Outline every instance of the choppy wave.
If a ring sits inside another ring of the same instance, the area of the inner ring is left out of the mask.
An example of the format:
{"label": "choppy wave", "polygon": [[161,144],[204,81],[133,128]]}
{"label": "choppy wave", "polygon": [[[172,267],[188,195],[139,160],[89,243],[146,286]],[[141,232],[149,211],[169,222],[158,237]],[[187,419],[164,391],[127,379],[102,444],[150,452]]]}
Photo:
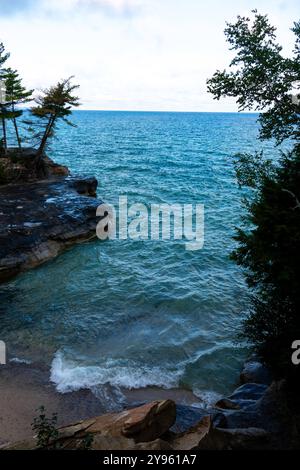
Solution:
{"label": "choppy wave", "polygon": [[50,379],[56,386],[56,388],[59,392],[64,393],[92,387],[99,385],[104,385],[109,384],[116,387],[121,387],[129,389],[136,389],[151,386],[155,386],[165,388],[173,388],[178,386],[181,373],[164,370],[160,367],[138,367],[133,365],[123,366],[116,365],[111,361],[107,361],[106,365],[102,366],[94,366],[77,363],[73,360],[67,359],[61,351],[58,351],[52,361]]}
{"label": "choppy wave", "polygon": [[32,364],[32,361],[27,359],[15,357],[14,357],[10,359],[9,360],[10,363],[21,364],[29,365]]}
{"label": "choppy wave", "polygon": [[[148,207],[153,203],[205,204],[205,241],[203,251],[186,251],[182,240],[146,241],[120,240],[98,241],[78,245],[50,262],[0,286],[0,338],[9,345],[10,354],[51,364],[51,379],[60,392],[101,386],[100,395],[111,394],[110,387],[132,388],[155,386],[167,388],[180,386],[187,390],[193,390],[209,403],[212,391],[227,393],[235,382],[242,360],[241,350],[235,347],[234,342],[246,303],[247,291],[241,270],[228,256],[234,247],[232,238],[234,227],[240,225],[241,207],[241,194],[236,183],[232,154],[255,151],[257,131],[256,115],[228,113],[108,113],[83,111],[73,113],[77,128],[61,127],[59,140],[54,142],[50,154],[57,162],[68,166],[73,174],[94,174],[99,180],[98,197],[115,205],[120,195],[127,195],[129,204],[144,203]],[[271,148],[266,156],[274,155]]]}

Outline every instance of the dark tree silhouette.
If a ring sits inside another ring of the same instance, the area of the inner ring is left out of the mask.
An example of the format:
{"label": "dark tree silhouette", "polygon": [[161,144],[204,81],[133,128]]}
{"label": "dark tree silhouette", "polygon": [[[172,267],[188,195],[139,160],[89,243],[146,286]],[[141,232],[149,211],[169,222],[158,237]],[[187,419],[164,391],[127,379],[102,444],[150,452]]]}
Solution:
{"label": "dark tree silhouette", "polygon": [[18,128],[17,118],[22,116],[23,112],[22,110],[17,108],[19,104],[24,104],[30,102],[32,99],[32,94],[34,90],[27,90],[22,84],[22,80],[19,76],[18,72],[10,68],[5,70],[4,79],[4,83],[6,90],[6,98],[7,118],[12,120],[14,127],[19,148],[21,148],[21,140]]}
{"label": "dark tree silhouette", "polygon": [[[270,24],[267,16],[259,14],[255,9],[252,18],[238,17],[236,23],[227,25],[225,32],[231,50],[235,51],[235,56],[230,65],[230,71],[217,71],[208,82],[208,89],[216,99],[227,96],[236,98],[240,110],[260,110],[260,139],[275,139],[278,145],[285,141],[291,150],[282,152],[280,158],[266,159],[262,152],[253,155],[243,154],[237,156],[236,166],[239,183],[252,188],[251,195],[246,202],[248,211],[244,226],[237,230],[236,240],[240,243],[238,248],[232,256],[238,263],[246,268],[246,278],[252,290],[252,300],[250,310],[243,324],[243,335],[281,375],[293,377],[300,374],[291,361],[291,346],[293,341],[300,338],[300,210],[299,206],[300,194],[300,108],[299,104],[300,56],[300,22],[295,23],[292,29],[296,39],[293,57],[286,58],[282,54],[282,48],[276,41],[276,29]],[[292,96],[292,85],[296,85],[295,96]]]}
{"label": "dark tree silhouette", "polygon": [[[3,136],[1,140],[1,149],[2,147],[5,153],[7,149],[7,144],[6,119],[7,113],[6,104],[5,102],[1,100],[0,105],[0,117],[1,119]],[[9,58],[10,54],[5,52],[5,48],[3,44],[4,43],[0,43],[0,80],[4,86],[4,76],[6,71],[3,67],[3,66],[7,60]]]}
{"label": "dark tree silhouette", "polygon": [[44,90],[42,94],[35,99],[36,104],[37,105],[31,108],[31,114],[34,119],[30,124],[33,130],[38,126],[39,130],[34,132],[34,137],[40,141],[39,143],[37,155],[37,166],[41,163],[48,140],[55,135],[55,129],[58,121],[61,120],[70,125],[75,126],[68,120],[68,116],[72,114],[72,107],[76,107],[79,106],[79,98],[73,94],[74,90],[78,88],[78,85],[72,85],[70,80],[74,77],[70,77],[57,83],[56,85]]}

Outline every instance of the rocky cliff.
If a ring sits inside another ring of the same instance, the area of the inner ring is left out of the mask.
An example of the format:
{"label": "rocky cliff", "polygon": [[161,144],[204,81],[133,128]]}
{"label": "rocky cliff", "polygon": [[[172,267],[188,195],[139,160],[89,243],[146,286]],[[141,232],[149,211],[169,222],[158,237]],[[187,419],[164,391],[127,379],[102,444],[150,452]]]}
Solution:
{"label": "rocky cliff", "polygon": [[35,156],[34,152],[29,149],[20,156],[1,158],[0,164],[5,167],[5,175],[11,183],[0,186],[0,282],[6,281],[17,274],[40,264],[56,256],[63,250],[73,244],[95,236],[96,220],[96,208],[101,202],[95,198],[98,184],[96,178],[78,178],[70,176],[67,168],[56,164],[46,156],[43,162],[43,175],[42,179],[38,176],[33,163]]}

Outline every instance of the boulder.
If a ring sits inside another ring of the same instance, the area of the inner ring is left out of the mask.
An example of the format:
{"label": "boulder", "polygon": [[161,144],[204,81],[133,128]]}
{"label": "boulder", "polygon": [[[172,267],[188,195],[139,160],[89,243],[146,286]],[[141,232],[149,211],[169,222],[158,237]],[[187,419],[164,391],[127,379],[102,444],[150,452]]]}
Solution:
{"label": "boulder", "polygon": [[227,398],[222,398],[224,399],[220,399],[215,405],[216,408],[225,409],[229,409],[236,410],[241,408],[239,404]]}
{"label": "boulder", "polygon": [[267,366],[262,363],[258,360],[254,358],[254,359],[247,361],[244,365],[244,367],[240,375],[240,380],[242,384],[251,383],[270,385],[272,381],[271,373]]}
{"label": "boulder", "polygon": [[[81,421],[58,429],[58,437],[55,441],[51,442],[51,448],[60,449],[83,449],[90,448],[94,450],[109,450],[172,449],[171,445],[161,438],[169,429],[174,424],[176,417],[176,406],[174,402],[170,400],[163,400],[161,401],[155,401],[139,407],[116,413],[111,413]],[[35,449],[37,444],[36,437],[25,441],[9,444],[1,448],[7,450],[16,449]]]}
{"label": "boulder", "polygon": [[201,441],[210,433],[213,426],[212,423],[212,418],[208,415],[201,419],[199,423],[187,431],[179,434],[174,437],[170,442],[171,445],[174,450],[189,450],[198,449]]}
{"label": "boulder", "polygon": [[194,426],[199,423],[200,420],[212,412],[214,410],[208,410],[204,408],[180,404],[176,404],[176,420],[174,424],[170,429],[171,432],[178,434],[187,431]]}
{"label": "boulder", "polygon": [[261,384],[252,383],[248,383],[242,385],[236,389],[234,391],[228,398],[228,400],[242,408],[248,407],[249,405],[253,404],[263,396],[267,389],[267,385]]}
{"label": "boulder", "polygon": [[74,439],[81,442],[89,435],[93,436],[93,448],[111,449],[111,446],[122,445],[122,449],[128,448],[132,448],[133,444],[141,442],[149,442],[157,439],[167,432],[174,423],[176,418],[176,406],[174,402],[170,400],[165,400],[161,401],[155,401],[139,407],[123,411],[119,413],[110,413],[69,426],[65,427],[59,429],[59,441],[62,441],[64,448],[76,445]]}
{"label": "boulder", "polygon": [[255,428],[225,429],[212,427],[199,442],[197,449],[202,450],[252,450],[267,449],[269,442],[269,434],[263,429]]}
{"label": "boulder", "polygon": [[133,439],[128,439],[123,436],[107,437],[109,436],[95,435],[92,445],[92,450],[173,450],[169,443],[161,439],[157,439],[153,441],[136,443]]}
{"label": "boulder", "polygon": [[174,423],[176,419],[176,404],[171,400],[164,400],[150,403],[138,408],[129,411],[123,426],[122,432],[126,437],[138,436],[134,438],[139,442],[151,441],[162,435],[169,430],[169,429]]}

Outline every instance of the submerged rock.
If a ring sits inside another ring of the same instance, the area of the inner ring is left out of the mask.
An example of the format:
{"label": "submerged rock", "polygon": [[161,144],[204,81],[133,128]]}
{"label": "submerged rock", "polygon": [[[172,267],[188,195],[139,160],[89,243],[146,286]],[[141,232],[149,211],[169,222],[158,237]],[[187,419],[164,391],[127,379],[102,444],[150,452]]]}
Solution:
{"label": "submerged rock", "polygon": [[30,183],[12,184],[0,187],[0,282],[6,281],[21,272],[34,267],[56,256],[63,250],[73,244],[96,236],[95,228],[97,223],[96,210],[101,201],[89,196],[95,196],[97,187],[97,180],[93,178],[78,178],[70,177],[58,177]]}

